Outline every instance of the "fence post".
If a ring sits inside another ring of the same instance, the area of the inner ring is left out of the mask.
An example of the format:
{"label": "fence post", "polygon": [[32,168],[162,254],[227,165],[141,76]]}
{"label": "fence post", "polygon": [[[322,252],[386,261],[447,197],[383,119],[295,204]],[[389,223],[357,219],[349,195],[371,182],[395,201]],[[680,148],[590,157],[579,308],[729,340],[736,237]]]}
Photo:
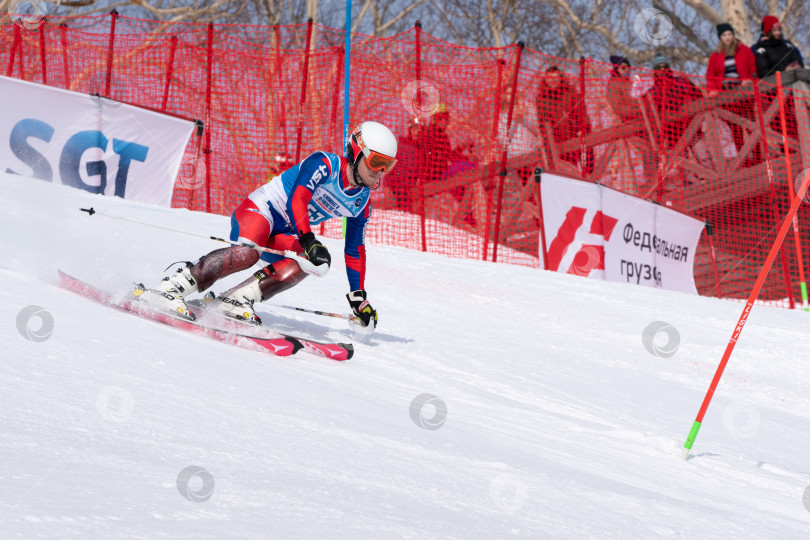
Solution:
{"label": "fence post", "polygon": [[313,24],[313,19],[309,17],[307,24],[307,28],[305,48],[305,53],[301,91],[298,125],[296,148],[296,163],[300,162],[304,119],[304,109],[306,101],[306,93],[307,89],[311,39]]}
{"label": "fence post", "polygon": [[[499,175],[500,176],[497,201],[496,217],[493,250],[493,262],[497,262],[498,245],[500,229],[500,224],[502,212],[502,197],[504,188],[504,184],[507,173],[506,168],[508,153],[508,142],[504,147],[502,151]],[[518,49],[515,70],[513,75],[509,110],[507,118],[506,135],[505,141],[508,141],[508,135],[511,130],[511,125],[514,109],[516,90],[522,54],[524,47],[524,42],[521,41],[517,43]]]}
{"label": "fence post", "polygon": [[213,52],[214,27],[213,23],[209,23],[207,31],[207,40],[206,95],[205,147],[204,149],[206,169],[206,212],[211,213],[211,165],[210,161],[211,149],[211,138],[212,124],[211,120],[212,112],[212,74]]}
{"label": "fence post", "polygon": [[[288,145],[287,120],[287,102],[281,101],[278,108],[279,114],[278,123],[281,134],[280,140],[283,141],[283,147],[276,151],[281,155],[288,159],[291,155],[291,149]],[[282,51],[280,26],[275,26],[274,29],[275,44],[274,57],[275,68],[274,73],[276,77],[279,89],[281,88],[282,78]],[[290,153],[288,156],[288,150]]]}
{"label": "fence post", "polygon": [[704,223],[709,242],[710,252],[712,263],[713,271],[716,287],[716,294],[718,298],[722,298],[722,292],[720,286],[719,274],[718,273],[716,261],[716,254],[713,239],[714,226],[707,219]]}
{"label": "fence post", "polygon": [[[774,175],[769,153],[766,129],[764,121],[764,114],[758,80],[754,80],[753,86],[755,99],[755,107],[761,134],[760,138],[763,154],[766,164],[767,175],[770,191],[770,203],[772,215],[777,228],[779,224],[779,218],[776,203],[777,198],[775,188]],[[784,248],[780,245],[779,250],[786,290],[789,300],[790,309],[795,309],[795,304],[788,265]]]}
{"label": "fence post", "polygon": [[13,69],[15,57],[17,50],[19,46],[20,36],[20,28],[18,25],[14,25],[14,34],[9,60],[6,76],[9,77],[11,76]]}
{"label": "fence post", "polygon": [[[343,60],[345,56],[345,47],[335,47],[337,66],[335,73],[336,86],[335,87],[331,105],[330,120],[329,124],[330,130],[336,126],[338,105],[338,100],[343,83]],[[341,129],[337,130],[341,133],[341,142],[336,153],[338,155],[343,155],[345,151],[345,139],[342,138],[342,124]]]}
{"label": "fence post", "polygon": [[[503,76],[503,67],[506,62],[502,59],[497,59],[497,73],[495,111],[490,140],[492,143],[491,159],[487,176],[486,177],[484,189],[488,188],[488,184],[491,182],[495,175],[496,157],[498,148],[502,95],[501,81]],[[487,201],[485,211],[485,225],[483,239],[482,260],[487,261],[488,245],[490,233],[490,227],[492,208],[492,200],[491,196],[486,196]],[[506,140],[508,133],[503,137]]]}
{"label": "fence post", "polygon": [[540,230],[540,250],[543,260],[542,268],[547,271],[548,265],[547,245],[545,237],[545,229],[542,205],[541,184],[541,177],[544,170],[542,167],[536,167],[534,171],[534,177],[536,188],[536,197],[537,201]]}
{"label": "fence post", "polygon": [[42,68],[42,78],[43,84],[47,85],[47,78],[46,47],[45,32],[46,20],[47,19],[43,18],[40,25],[39,30],[39,35],[40,53]]}
{"label": "fence post", "polygon": [[173,72],[173,66],[178,39],[176,35],[173,35],[171,39],[171,44],[169,58],[166,73],[166,77],[162,101],[161,110],[166,110],[169,93],[170,84]]}
{"label": "fence post", "polygon": [[[417,153],[420,157],[418,161],[417,174],[417,180],[419,203],[419,208],[422,252],[427,252],[426,221],[426,204],[424,190],[424,179],[422,167],[423,161],[421,158],[422,148],[418,148]],[[422,28],[421,21],[416,21],[415,26],[415,32],[416,36],[415,43],[415,72],[416,80],[421,82],[421,38]],[[418,89],[417,98],[420,108],[419,113],[421,113],[421,90]]]}
{"label": "fence post", "polygon": [[587,179],[586,170],[587,158],[587,154],[584,143],[584,133],[582,132],[583,122],[586,117],[585,94],[585,87],[586,61],[584,56],[580,56],[579,65],[580,63],[580,98],[578,106],[579,110],[579,128],[578,132],[580,151],[580,165],[583,178]]}
{"label": "fence post", "polygon": [[[336,84],[333,95],[330,109],[331,109],[330,115],[329,130],[336,126],[337,120],[338,100],[343,80],[343,61],[345,57],[345,47],[335,47],[337,63],[335,78]],[[345,139],[342,138],[343,130],[341,124],[341,128],[337,130],[341,133],[341,146],[335,154],[345,156]],[[325,234],[325,220],[320,223],[319,235],[322,236]]]}
{"label": "fence post", "polygon": [[62,48],[63,60],[63,65],[65,81],[65,89],[70,89],[69,61],[67,49],[67,42],[66,29],[67,27],[65,23],[60,23],[60,40]]}
{"label": "fence post", "polygon": [[20,80],[25,80],[25,76],[24,53],[24,48],[22,45],[22,37],[20,41],[20,45],[18,48],[19,70],[19,76]]}
{"label": "fence post", "polygon": [[111,23],[108,48],[106,78],[104,92],[104,96],[110,98],[110,92],[112,68],[116,22],[119,13],[114,9],[110,12],[111,19]]}

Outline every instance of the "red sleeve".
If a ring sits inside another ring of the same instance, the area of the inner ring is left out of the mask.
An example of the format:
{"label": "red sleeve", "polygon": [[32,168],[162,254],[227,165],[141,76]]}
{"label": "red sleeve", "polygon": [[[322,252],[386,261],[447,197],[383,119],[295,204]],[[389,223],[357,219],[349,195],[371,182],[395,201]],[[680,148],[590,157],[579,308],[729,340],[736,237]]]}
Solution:
{"label": "red sleeve", "polygon": [[715,52],[710,57],[708,63],[706,76],[707,78],[707,90],[721,90],[722,86],[722,80],[725,73],[724,57],[719,53]]}
{"label": "red sleeve", "polygon": [[308,207],[314,193],[304,186],[298,185],[290,196],[290,207],[292,210],[291,220],[299,236],[303,235],[311,231],[309,216]]}
{"label": "red sleeve", "polygon": [[331,163],[323,152],[316,152],[305,159],[299,166],[298,173],[290,189],[286,204],[289,221],[295,232],[301,235],[311,232],[311,226],[308,206],[317,187],[328,180],[331,170]]}

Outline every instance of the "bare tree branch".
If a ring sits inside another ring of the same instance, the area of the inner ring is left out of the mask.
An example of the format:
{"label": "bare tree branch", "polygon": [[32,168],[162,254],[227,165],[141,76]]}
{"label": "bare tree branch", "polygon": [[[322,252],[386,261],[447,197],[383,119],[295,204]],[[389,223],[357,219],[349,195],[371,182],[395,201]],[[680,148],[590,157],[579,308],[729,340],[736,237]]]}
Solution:
{"label": "bare tree branch", "polygon": [[425,0],[417,0],[415,3],[411,4],[406,8],[398,15],[391,19],[386,23],[381,25],[379,28],[380,33],[384,32],[390,27],[399,21],[416,8],[425,2]]}
{"label": "bare tree branch", "polygon": [[661,0],[653,0],[653,7],[667,14],[673,24],[674,28],[687,37],[689,41],[697,46],[707,57],[712,53],[714,48],[705,41],[697,36],[689,25],[685,24],[681,18],[664,6]]}
{"label": "bare tree branch", "polygon": [[703,0],[682,0],[682,2],[690,7],[704,18],[714,25],[716,25],[726,21],[722,14],[714,9],[713,7]]}
{"label": "bare tree branch", "polygon": [[619,51],[629,58],[638,58],[639,53],[618,39],[616,35],[611,30],[604,26],[598,24],[582,21],[573,11],[567,1],[563,0],[556,0],[556,4],[573,24],[583,29],[595,32],[602,36],[611,46],[615,50]]}
{"label": "bare tree branch", "polygon": [[361,11],[352,27],[351,31],[356,32],[358,27],[360,24],[371,6],[371,0],[366,0],[366,1]]}
{"label": "bare tree branch", "polygon": [[[657,51],[667,51],[677,69],[700,73],[716,43],[714,26],[722,22],[731,23],[742,42],[751,45],[758,33],[762,15],[778,14],[785,28],[785,34],[804,52],[810,45],[810,19],[807,15],[810,4],[802,0],[419,0],[365,0],[357,5],[351,27],[352,32],[375,36],[390,35],[409,28],[408,18],[421,20],[427,33],[450,42],[472,47],[500,47],[522,40],[530,47],[546,54],[573,59],[584,56],[606,59],[607,54],[622,54],[635,63],[651,59]],[[345,3],[341,0],[108,0],[38,0],[49,4],[54,16],[107,13],[115,7],[125,15],[171,22],[228,22],[277,25],[302,24],[309,15],[322,25],[334,28],[344,28]],[[667,14],[672,24],[672,34],[661,43],[641,34],[636,26],[638,17],[650,5]],[[0,10],[6,10],[14,0],[0,0]]]}

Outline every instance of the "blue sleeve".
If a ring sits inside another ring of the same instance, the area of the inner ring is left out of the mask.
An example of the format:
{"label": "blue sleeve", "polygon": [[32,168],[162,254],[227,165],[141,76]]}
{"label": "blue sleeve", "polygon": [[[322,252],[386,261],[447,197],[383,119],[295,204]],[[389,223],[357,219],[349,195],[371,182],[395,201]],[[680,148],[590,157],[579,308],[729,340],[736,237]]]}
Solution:
{"label": "blue sleeve", "polygon": [[363,212],[358,217],[347,218],[346,234],[344,252],[348,280],[351,291],[365,289],[364,285],[366,266],[365,234],[367,225],[370,219],[372,209],[370,201]]}

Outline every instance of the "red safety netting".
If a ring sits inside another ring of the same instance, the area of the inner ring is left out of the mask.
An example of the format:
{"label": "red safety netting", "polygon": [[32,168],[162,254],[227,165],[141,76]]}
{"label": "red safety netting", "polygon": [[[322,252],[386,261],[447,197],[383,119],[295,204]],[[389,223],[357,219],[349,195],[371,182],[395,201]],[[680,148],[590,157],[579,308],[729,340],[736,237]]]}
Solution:
{"label": "red safety netting", "polygon": [[[518,46],[484,49],[460,47],[432,38],[418,28],[391,38],[352,37],[350,125],[370,118],[387,124],[399,138],[399,164],[372,197],[379,217],[369,226],[369,240],[450,255],[538,266],[540,222],[535,167],[598,182],[708,221],[696,259],[695,276],[700,294],[736,298],[747,297],[790,202],[791,185],[810,159],[810,96],[805,69],[785,73],[783,101],[773,82],[725,87],[708,97],[705,77],[635,68],[624,70],[593,60],[572,61],[555,58]],[[0,55],[5,75],[133,103],[204,122],[205,129],[191,138],[176,184],[173,206],[228,215],[248,193],[316,149],[342,154],[344,90],[344,32],[312,24],[278,27],[170,23],[109,16],[52,19],[28,30],[3,19]],[[792,230],[759,297],[785,307],[800,299],[799,256],[810,248],[810,205],[801,206],[798,218],[802,251],[796,249]],[[338,225],[330,222],[319,232],[334,236],[341,234]],[[783,140],[780,113],[784,114],[787,143]]]}

